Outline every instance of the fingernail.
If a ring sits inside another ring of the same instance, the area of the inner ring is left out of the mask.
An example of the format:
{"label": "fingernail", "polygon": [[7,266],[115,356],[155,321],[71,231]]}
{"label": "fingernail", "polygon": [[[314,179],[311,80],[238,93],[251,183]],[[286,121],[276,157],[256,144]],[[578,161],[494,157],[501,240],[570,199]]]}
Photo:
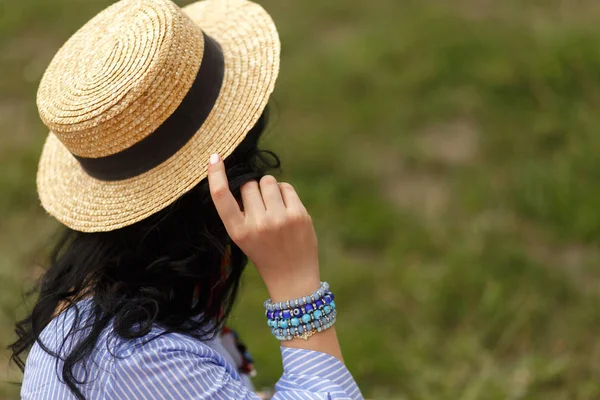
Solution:
{"label": "fingernail", "polygon": [[215,153],[211,155],[209,160],[210,164],[215,164],[219,162],[219,155]]}

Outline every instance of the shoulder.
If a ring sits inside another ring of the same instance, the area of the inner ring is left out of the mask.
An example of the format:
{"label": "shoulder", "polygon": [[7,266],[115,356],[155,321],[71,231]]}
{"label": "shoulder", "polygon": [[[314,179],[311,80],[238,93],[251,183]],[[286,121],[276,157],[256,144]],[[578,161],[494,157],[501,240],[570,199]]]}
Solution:
{"label": "shoulder", "polygon": [[158,329],[153,329],[149,334],[143,337],[131,340],[117,338],[113,338],[114,344],[110,344],[111,339],[107,338],[108,349],[114,349],[113,353],[117,359],[126,359],[131,357],[138,358],[147,355],[162,355],[200,358],[213,360],[214,362],[221,363],[222,356],[209,345],[210,341],[203,341],[185,334],[170,332],[166,333]]}
{"label": "shoulder", "polygon": [[157,397],[180,399],[212,398],[200,396],[199,390],[210,394],[213,390],[218,390],[229,382],[239,379],[238,375],[220,354],[206,343],[188,336],[177,333],[164,333],[157,335],[129,341],[120,345],[115,357],[106,391],[110,394],[109,398],[156,398],[158,392],[162,395]]}

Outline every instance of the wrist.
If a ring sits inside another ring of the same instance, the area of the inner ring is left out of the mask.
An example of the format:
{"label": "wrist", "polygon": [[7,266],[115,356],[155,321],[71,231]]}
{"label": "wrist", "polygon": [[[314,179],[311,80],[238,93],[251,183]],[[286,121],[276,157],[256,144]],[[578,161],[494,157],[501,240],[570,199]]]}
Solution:
{"label": "wrist", "polygon": [[318,289],[321,284],[319,275],[314,277],[308,277],[288,279],[267,284],[267,289],[272,301],[275,302],[285,301],[309,295]]}

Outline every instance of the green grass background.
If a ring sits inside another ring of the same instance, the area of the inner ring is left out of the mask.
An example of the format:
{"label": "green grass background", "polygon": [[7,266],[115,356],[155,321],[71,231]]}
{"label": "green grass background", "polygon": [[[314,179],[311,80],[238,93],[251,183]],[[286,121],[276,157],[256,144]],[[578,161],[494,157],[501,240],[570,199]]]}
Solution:
{"label": "green grass background", "polygon": [[[348,0],[300,1],[262,0],[278,24],[283,44],[282,69],[275,96],[276,114],[265,142],[282,156],[285,179],[294,183],[314,218],[319,235],[323,275],[337,292],[339,310],[338,330],[347,363],[364,392],[371,399],[600,399],[600,300],[598,286],[600,275],[600,6],[595,0]],[[107,4],[107,0],[21,0],[0,2],[0,344],[13,340],[12,324],[24,311],[21,294],[42,271],[41,254],[58,225],[41,210],[35,191],[36,164],[46,132],[35,111],[35,89],[52,55],[74,30]],[[258,386],[271,386],[281,372],[276,343],[269,335],[260,310],[266,294],[255,272],[248,271],[234,321],[256,356]],[[16,369],[5,367],[8,353],[3,352],[2,378],[21,379]],[[17,398],[18,388],[3,383],[0,398]]]}

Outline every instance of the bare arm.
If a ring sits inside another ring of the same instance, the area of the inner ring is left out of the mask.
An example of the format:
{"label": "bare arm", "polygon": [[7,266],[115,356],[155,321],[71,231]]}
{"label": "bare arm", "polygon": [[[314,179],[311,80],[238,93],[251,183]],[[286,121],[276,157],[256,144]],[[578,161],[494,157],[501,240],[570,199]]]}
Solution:
{"label": "bare arm", "polygon": [[[318,257],[318,244],[311,218],[294,189],[289,183],[278,183],[273,176],[265,176],[259,182],[253,181],[246,183],[241,190],[243,206],[243,212],[230,191],[223,161],[218,156],[212,155],[208,176],[212,198],[222,220],[231,238],[254,263],[266,286],[274,302],[289,300],[308,295],[320,287],[320,273]],[[335,328],[330,328],[314,335],[308,340],[295,339],[283,342],[281,346],[311,350],[330,354],[343,362],[342,355]]]}

